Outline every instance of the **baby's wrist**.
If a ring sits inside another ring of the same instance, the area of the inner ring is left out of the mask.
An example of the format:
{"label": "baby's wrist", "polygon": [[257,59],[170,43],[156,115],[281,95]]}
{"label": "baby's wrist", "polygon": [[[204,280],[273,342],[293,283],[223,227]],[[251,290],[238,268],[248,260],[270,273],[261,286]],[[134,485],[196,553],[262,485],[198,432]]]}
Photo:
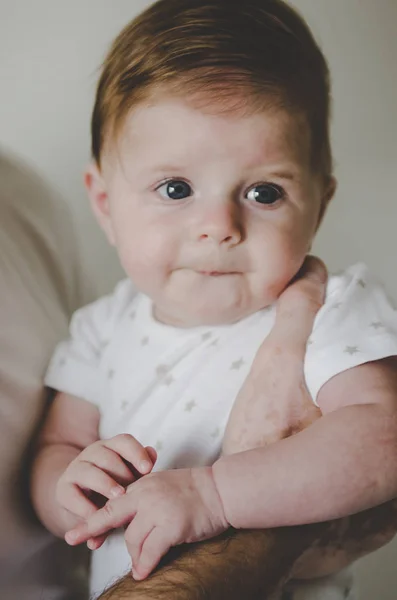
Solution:
{"label": "baby's wrist", "polygon": [[222,498],[218,489],[214,475],[212,466],[207,466],[205,467],[200,467],[191,469],[191,474],[197,489],[204,503],[211,512],[216,515],[221,525],[226,529],[230,527],[230,524],[226,518]]}

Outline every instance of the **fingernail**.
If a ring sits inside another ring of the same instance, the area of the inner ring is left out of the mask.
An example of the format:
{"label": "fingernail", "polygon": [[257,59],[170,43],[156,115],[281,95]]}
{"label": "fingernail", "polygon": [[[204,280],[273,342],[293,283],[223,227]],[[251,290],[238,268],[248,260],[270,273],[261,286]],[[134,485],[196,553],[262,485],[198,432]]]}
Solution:
{"label": "fingernail", "polygon": [[87,547],[91,550],[95,550],[96,546],[95,542],[92,540],[88,540],[87,545]]}
{"label": "fingernail", "polygon": [[75,531],[71,530],[72,531],[68,531],[65,535],[65,541],[68,543],[72,544],[78,539],[78,535]]}
{"label": "fingernail", "polygon": [[149,461],[145,460],[143,460],[140,464],[140,469],[141,473],[143,471],[145,472],[150,470],[152,466],[152,465]]}
{"label": "fingernail", "polygon": [[125,489],[123,487],[119,486],[116,486],[112,488],[110,492],[111,497],[114,498],[118,497],[124,494],[125,493]]}
{"label": "fingernail", "polygon": [[325,268],[321,265],[318,264],[313,270],[308,273],[308,278],[314,281],[320,282],[321,283],[325,283],[327,280],[327,272]]}

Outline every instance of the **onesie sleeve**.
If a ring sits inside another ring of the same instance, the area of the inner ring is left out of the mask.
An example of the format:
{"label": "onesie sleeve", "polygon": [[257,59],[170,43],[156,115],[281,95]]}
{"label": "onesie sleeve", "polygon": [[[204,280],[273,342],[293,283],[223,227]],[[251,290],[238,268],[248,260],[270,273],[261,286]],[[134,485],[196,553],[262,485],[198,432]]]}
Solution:
{"label": "onesie sleeve", "polygon": [[366,265],[360,263],[347,269],[342,275],[331,277],[329,281],[324,305],[318,313],[308,345],[305,360],[305,377],[307,386],[315,404],[319,392],[324,383],[339,373],[358,365],[392,356],[397,355],[397,312],[388,299],[384,290],[370,273]]}
{"label": "onesie sleeve", "polygon": [[114,292],[76,311],[72,317],[70,324],[69,338],[58,344],[52,357],[46,373],[44,381],[46,386],[55,390],[79,397],[95,404],[99,405],[103,386],[102,375],[100,367],[102,355],[109,342],[118,323],[135,296],[135,291],[132,284],[129,280],[123,280],[116,287]]}

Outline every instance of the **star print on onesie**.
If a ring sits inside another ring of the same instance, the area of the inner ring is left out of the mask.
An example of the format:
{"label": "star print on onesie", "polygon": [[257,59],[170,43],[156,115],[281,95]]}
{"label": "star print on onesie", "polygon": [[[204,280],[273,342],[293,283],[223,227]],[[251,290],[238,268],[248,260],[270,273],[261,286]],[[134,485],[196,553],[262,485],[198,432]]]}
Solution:
{"label": "star print on onesie", "polygon": [[[160,323],[154,319],[152,302],[146,295],[136,293],[131,281],[123,280],[113,293],[76,312],[71,321],[70,338],[58,345],[46,375],[46,384],[55,389],[84,399],[95,404],[100,412],[100,437],[109,438],[121,433],[130,433],[143,444],[155,447],[159,455],[154,470],[210,465],[219,457],[224,430],[234,401],[248,374],[257,351],[274,324],[275,306],[267,307],[236,323],[211,327],[177,328]],[[397,313],[390,304],[382,287],[377,284],[365,265],[357,264],[338,275],[329,278],[325,303],[318,313],[306,352],[304,370],[307,387],[314,403],[322,386],[335,375],[360,364],[397,354]],[[130,561],[121,533],[113,533],[100,550],[92,554],[92,594],[98,593],[129,569]],[[324,588],[315,596],[304,596],[305,600],[324,600],[328,597]],[[332,597],[342,600],[346,582],[333,586],[341,595]],[[293,591],[293,600],[300,600],[303,594],[301,585]]]}

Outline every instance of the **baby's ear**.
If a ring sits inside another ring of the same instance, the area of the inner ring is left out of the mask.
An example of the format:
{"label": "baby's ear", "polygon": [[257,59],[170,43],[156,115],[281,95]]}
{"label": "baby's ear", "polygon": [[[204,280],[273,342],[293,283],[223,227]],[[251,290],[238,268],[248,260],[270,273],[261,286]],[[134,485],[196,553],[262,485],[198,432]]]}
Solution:
{"label": "baby's ear", "polygon": [[329,204],[334,196],[337,188],[337,181],[335,177],[331,176],[327,179],[326,185],[325,183],[324,187],[321,202],[321,206],[316,231],[320,226],[321,224]]}
{"label": "baby's ear", "polygon": [[104,232],[110,244],[114,245],[115,241],[112,221],[109,208],[109,201],[105,182],[102,174],[97,164],[93,162],[87,168],[84,174],[84,182],[89,198],[92,210],[100,226]]}

